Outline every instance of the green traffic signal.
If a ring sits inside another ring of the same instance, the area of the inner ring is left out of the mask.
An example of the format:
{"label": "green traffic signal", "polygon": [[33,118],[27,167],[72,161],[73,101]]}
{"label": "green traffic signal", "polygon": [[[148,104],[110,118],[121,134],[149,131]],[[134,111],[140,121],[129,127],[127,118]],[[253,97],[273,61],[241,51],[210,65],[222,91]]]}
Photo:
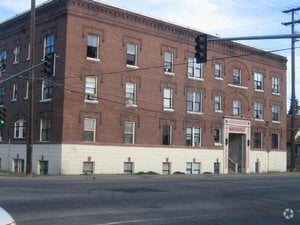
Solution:
{"label": "green traffic signal", "polygon": [[6,121],[5,116],[6,118],[6,109],[5,108],[1,108],[0,111],[0,125],[4,125]]}

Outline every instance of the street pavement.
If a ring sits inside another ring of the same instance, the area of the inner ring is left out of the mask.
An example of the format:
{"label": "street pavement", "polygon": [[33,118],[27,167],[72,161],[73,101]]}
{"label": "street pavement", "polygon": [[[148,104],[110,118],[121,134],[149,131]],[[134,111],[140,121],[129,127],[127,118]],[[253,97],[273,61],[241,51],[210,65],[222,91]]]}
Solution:
{"label": "street pavement", "polygon": [[295,173],[291,174],[283,174],[245,175],[212,175],[190,176],[184,175],[174,176],[126,176],[119,175],[36,177],[0,177],[0,205],[12,214],[18,225],[120,225],[126,224],[157,225],[208,224],[253,225],[300,224],[300,174]]}

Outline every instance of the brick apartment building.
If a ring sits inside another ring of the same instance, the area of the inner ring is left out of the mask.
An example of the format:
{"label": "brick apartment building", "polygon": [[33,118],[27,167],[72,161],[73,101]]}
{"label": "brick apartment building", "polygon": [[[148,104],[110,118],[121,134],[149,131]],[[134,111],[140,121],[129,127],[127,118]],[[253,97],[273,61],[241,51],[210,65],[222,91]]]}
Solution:
{"label": "brick apartment building", "polygon": [[[45,75],[42,67],[35,70],[34,97],[33,174],[76,174],[91,173],[102,174],[109,173],[116,174],[152,171],[162,174],[170,174],[178,171],[193,174],[210,173],[286,171],[286,58],[234,42],[209,42],[207,64],[195,64],[194,53],[195,38],[200,32],[89,0],[52,0],[37,8],[36,41],[35,45],[36,51],[35,64],[40,63],[46,53],[55,53],[57,56],[54,76]],[[8,81],[0,86],[0,105],[7,109],[6,124],[1,127],[0,162],[1,169],[23,172],[26,162],[26,123],[28,119],[28,78],[24,76]],[[29,67],[32,59],[30,55],[30,12],[26,12],[0,24],[0,49],[2,68],[2,77],[5,78]]]}

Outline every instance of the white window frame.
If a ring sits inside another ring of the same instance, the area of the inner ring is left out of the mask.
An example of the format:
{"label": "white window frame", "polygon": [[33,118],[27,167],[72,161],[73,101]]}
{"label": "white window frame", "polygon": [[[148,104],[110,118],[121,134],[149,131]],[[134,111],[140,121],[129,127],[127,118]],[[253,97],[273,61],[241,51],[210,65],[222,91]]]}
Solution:
{"label": "white window frame", "polygon": [[222,79],[222,64],[218,63],[215,63],[214,66],[214,73],[215,79]]}
{"label": "white window frame", "polygon": [[[42,142],[46,142],[51,140],[51,120],[48,118],[42,118],[40,121],[40,141]],[[43,135],[46,130],[46,140]],[[47,125],[49,125],[49,127],[44,127]]]}
{"label": "white window frame", "polygon": [[214,111],[217,112],[222,112],[222,96],[218,95],[217,94],[214,98]]}
{"label": "white window frame", "polygon": [[199,80],[203,80],[203,64],[201,63],[199,64],[197,63],[195,58],[193,57],[189,57],[188,60],[188,78],[191,79]]}
{"label": "white window frame", "polygon": [[254,89],[257,91],[263,91],[264,89],[263,75],[262,73],[254,72]]}
{"label": "white window frame", "polygon": [[[53,96],[53,77],[51,76],[45,75],[43,79],[42,86],[42,94],[41,99],[42,103],[44,101],[51,101]],[[46,92],[44,91],[48,90],[48,96],[46,96]]]}
{"label": "white window frame", "polygon": [[[254,148],[258,149],[262,149],[263,145],[263,133],[261,132],[254,132]],[[260,137],[260,146],[258,146],[256,145],[257,141],[256,136],[257,138],[256,134],[258,134]]]}
{"label": "white window frame", "polygon": [[[280,148],[280,137],[279,133],[272,133],[271,136],[271,148],[274,149],[275,149],[279,150]],[[275,134],[276,136],[277,142],[276,140],[277,146],[272,145],[275,144],[273,142],[273,138]]]}
{"label": "white window frame", "polygon": [[13,65],[14,64],[18,64],[20,59],[20,46],[18,45],[16,45],[13,51],[14,59]]}
{"label": "white window frame", "polygon": [[26,87],[24,100],[27,100],[29,97],[29,82],[30,81],[26,80]]}
{"label": "white window frame", "polygon": [[[135,144],[135,130],[136,126],[135,122],[133,122],[125,121],[124,124],[124,143],[127,144]],[[127,138],[128,136],[131,141],[126,141],[129,139]]]}
{"label": "white window frame", "polygon": [[280,122],[281,119],[280,114],[280,105],[278,104],[273,104],[272,107],[272,122]]}
{"label": "white window frame", "polygon": [[44,56],[49,53],[55,53],[55,49],[56,41],[55,34],[53,33],[46,35],[44,39]]}
{"label": "white window frame", "polygon": [[96,76],[87,76],[85,79],[85,102],[98,102],[98,95],[97,97],[98,89],[97,80],[98,80]]}
{"label": "white window frame", "polygon": [[170,75],[174,75],[174,53],[170,51],[165,51],[164,54],[164,70],[165,74]]}
{"label": "white window frame", "polygon": [[253,110],[254,114],[253,115],[255,120],[263,120],[264,118],[264,111],[263,109],[264,107],[262,102],[254,102],[253,108],[254,106],[254,112]]}
{"label": "white window frame", "polygon": [[[201,92],[197,92],[189,91],[187,93],[187,112],[190,113],[202,113],[203,98],[203,94]],[[199,101],[196,101],[197,96],[199,96]],[[197,108],[196,106],[200,107],[199,108],[199,110],[195,109]],[[192,105],[190,109],[189,103],[190,104]],[[189,98],[192,97],[192,99]]]}
{"label": "white window frame", "polygon": [[16,82],[13,83],[12,97],[12,101],[17,101],[18,89],[18,83]]}
{"label": "white window frame", "polygon": [[201,174],[201,163],[199,162],[187,162],[186,165],[186,174],[192,175]]}
{"label": "white window frame", "polygon": [[[99,61],[100,61],[99,55],[100,49],[100,39],[99,35],[90,33],[88,33],[87,36],[86,45],[87,49],[86,53],[86,57],[88,60]],[[92,54],[96,54],[95,57],[91,56],[89,56],[89,48],[96,48],[96,52]],[[94,40],[89,40],[89,38],[97,38]],[[96,43],[90,43],[95,41],[96,39]]]}
{"label": "white window frame", "polygon": [[136,83],[132,82],[126,82],[125,89],[125,105],[128,107],[137,107],[136,96]]}
{"label": "white window frame", "polygon": [[[197,147],[201,147],[202,141],[202,129],[199,127],[187,127],[186,130],[186,145],[188,146]],[[188,140],[192,142],[189,144]]]}
{"label": "white window frame", "polygon": [[[162,128],[163,135],[162,142],[163,145],[171,145],[172,143],[173,128],[172,125],[168,125],[166,124],[162,126],[163,130]],[[165,128],[168,128],[168,133],[169,131],[168,135],[169,139],[168,138],[168,143],[165,143],[164,140],[165,135],[166,137],[165,132],[165,130],[166,132]]]}
{"label": "white window frame", "polygon": [[23,119],[17,119],[19,120],[15,121],[14,126],[14,139],[24,139],[26,136],[26,121]]}
{"label": "white window frame", "polygon": [[[138,54],[137,56],[138,50],[137,52],[138,48],[138,45],[134,43],[130,43],[132,42],[128,43],[127,44],[127,50],[126,61],[127,67],[136,68],[138,68],[138,64],[137,60]],[[135,57],[134,58],[133,64],[129,63],[130,62],[129,58],[131,57]]]}
{"label": "white window frame", "polygon": [[223,140],[222,129],[220,128],[215,128],[214,131],[214,145],[217,146],[222,146]]}
{"label": "white window frame", "polygon": [[233,68],[233,84],[236,85],[241,85],[242,83],[242,78],[241,69],[235,68]]}
{"label": "white window frame", "polygon": [[279,95],[280,93],[280,78],[277,76],[273,76],[272,79],[272,94],[274,94]]}
{"label": "white window frame", "polygon": [[173,106],[173,89],[171,88],[164,88],[163,99],[163,105],[164,111],[174,111]]}
{"label": "white window frame", "polygon": [[[97,120],[94,118],[84,118],[83,131],[83,140],[86,142],[95,142],[96,134],[96,124]],[[85,137],[86,137],[85,132],[92,132],[92,140],[86,140]]]}
{"label": "white window frame", "polygon": [[233,106],[232,104],[233,110],[233,116],[241,116],[241,101],[235,100],[233,100]]}

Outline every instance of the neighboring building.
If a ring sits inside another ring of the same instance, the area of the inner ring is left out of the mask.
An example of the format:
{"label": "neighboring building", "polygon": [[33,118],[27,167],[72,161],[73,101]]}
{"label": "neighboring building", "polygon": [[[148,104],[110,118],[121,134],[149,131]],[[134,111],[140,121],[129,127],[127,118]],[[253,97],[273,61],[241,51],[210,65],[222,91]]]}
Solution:
{"label": "neighboring building", "polygon": [[[300,169],[300,115],[296,115],[295,118],[295,140],[295,166]],[[291,116],[289,115],[287,115],[287,155],[287,167],[290,168],[291,162]]]}
{"label": "neighboring building", "polygon": [[[177,171],[193,174],[210,173],[286,171],[286,58],[233,42],[210,42],[208,48],[208,60],[206,64],[196,64],[194,57],[195,38],[200,32],[89,0],[53,0],[37,8],[36,44],[36,53],[35,62],[40,63],[46,53],[57,53],[55,76],[51,77],[45,75],[42,68],[36,69],[34,91],[34,121],[33,172],[37,174],[74,174],[93,173],[102,174],[109,173],[116,174],[152,171],[163,174],[170,174]],[[2,141],[0,145],[1,169],[23,172],[26,161],[26,126],[28,115],[28,82],[25,76],[9,81],[1,86],[1,105],[7,109],[6,123],[2,128]],[[3,76],[7,77],[29,67],[32,59],[30,55],[30,11],[0,24],[0,50]]]}

